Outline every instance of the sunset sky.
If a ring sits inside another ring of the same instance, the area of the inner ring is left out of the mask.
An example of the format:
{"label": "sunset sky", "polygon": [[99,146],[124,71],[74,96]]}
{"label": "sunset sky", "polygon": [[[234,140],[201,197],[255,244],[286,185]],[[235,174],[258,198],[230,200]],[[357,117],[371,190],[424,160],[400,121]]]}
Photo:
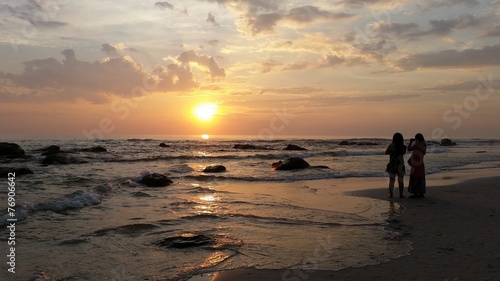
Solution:
{"label": "sunset sky", "polygon": [[[360,0],[314,1],[290,0],[172,0],[161,2],[144,0],[96,1],[19,0],[0,2],[0,138],[75,138],[98,137],[111,138],[177,135],[246,135],[250,137],[277,138],[281,136],[390,137],[398,130],[408,138],[420,131],[429,139],[472,137],[500,139],[500,1],[482,0],[422,0],[418,1]],[[198,106],[203,105],[215,116],[201,116]]]}

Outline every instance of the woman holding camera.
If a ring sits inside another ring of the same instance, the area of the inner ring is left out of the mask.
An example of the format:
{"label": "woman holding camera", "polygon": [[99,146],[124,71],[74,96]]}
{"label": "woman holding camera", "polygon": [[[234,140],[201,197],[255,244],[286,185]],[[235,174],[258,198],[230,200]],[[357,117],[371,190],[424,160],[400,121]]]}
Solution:
{"label": "woman holding camera", "polygon": [[412,151],[411,158],[407,161],[411,167],[410,173],[409,188],[409,192],[413,194],[409,198],[419,198],[424,197],[426,190],[425,170],[424,157],[426,153],[427,145],[423,135],[419,133],[415,135],[415,138],[410,139],[410,142],[408,146],[408,151]]}

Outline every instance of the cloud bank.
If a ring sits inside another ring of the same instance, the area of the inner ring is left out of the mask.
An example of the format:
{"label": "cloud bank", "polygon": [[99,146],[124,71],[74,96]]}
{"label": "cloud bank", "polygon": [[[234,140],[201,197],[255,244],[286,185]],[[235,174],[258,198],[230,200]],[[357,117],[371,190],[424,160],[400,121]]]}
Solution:
{"label": "cloud bank", "polygon": [[[12,100],[19,98],[29,98],[48,101],[67,101],[84,100],[94,103],[102,103],[108,101],[111,96],[131,98],[158,92],[189,91],[199,87],[199,83],[192,72],[189,63],[194,62],[207,69],[213,77],[225,78],[225,70],[219,66],[213,57],[197,54],[193,51],[187,51],[178,56],[179,63],[172,63],[166,66],[157,65],[153,70],[149,71],[142,66],[129,56],[109,58],[91,63],[77,59],[75,52],[71,49],[67,49],[61,52],[64,58],[61,62],[55,58],[37,59],[25,62],[23,72],[19,74],[6,73],[0,72],[1,86],[0,91],[2,98]],[[117,55],[117,49],[109,44],[102,44],[102,51],[110,55]]]}

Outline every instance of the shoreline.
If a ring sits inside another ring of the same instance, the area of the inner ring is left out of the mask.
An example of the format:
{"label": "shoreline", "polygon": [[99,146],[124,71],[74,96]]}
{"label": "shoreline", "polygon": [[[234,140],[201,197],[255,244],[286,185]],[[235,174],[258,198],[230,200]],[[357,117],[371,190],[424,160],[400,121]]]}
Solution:
{"label": "shoreline", "polygon": [[[413,249],[408,255],[392,259],[384,263],[359,267],[350,267],[334,271],[326,270],[306,271],[308,270],[240,268],[195,276],[188,281],[215,281],[286,280],[290,281],[313,280],[444,280],[450,281],[467,280],[500,280],[500,273],[496,267],[500,262],[500,245],[496,242],[500,229],[500,208],[497,200],[500,196],[500,169],[496,165],[474,169],[449,171],[429,175],[427,196],[422,199],[398,198],[388,199],[387,180],[381,178],[356,180],[342,183],[339,190],[343,194],[351,196],[375,199],[401,204],[405,210],[402,214],[397,212],[388,215],[386,230],[399,233],[399,239],[411,241]],[[409,195],[405,186],[405,196]],[[408,177],[404,177],[407,186]]]}

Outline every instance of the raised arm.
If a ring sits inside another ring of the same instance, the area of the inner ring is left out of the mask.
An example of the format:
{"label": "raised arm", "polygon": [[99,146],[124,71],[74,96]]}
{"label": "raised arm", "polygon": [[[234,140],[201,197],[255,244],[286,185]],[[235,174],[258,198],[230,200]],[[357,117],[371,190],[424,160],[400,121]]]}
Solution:
{"label": "raised arm", "polygon": [[392,144],[390,144],[387,148],[385,152],[385,155],[391,154],[394,150],[394,145]]}

